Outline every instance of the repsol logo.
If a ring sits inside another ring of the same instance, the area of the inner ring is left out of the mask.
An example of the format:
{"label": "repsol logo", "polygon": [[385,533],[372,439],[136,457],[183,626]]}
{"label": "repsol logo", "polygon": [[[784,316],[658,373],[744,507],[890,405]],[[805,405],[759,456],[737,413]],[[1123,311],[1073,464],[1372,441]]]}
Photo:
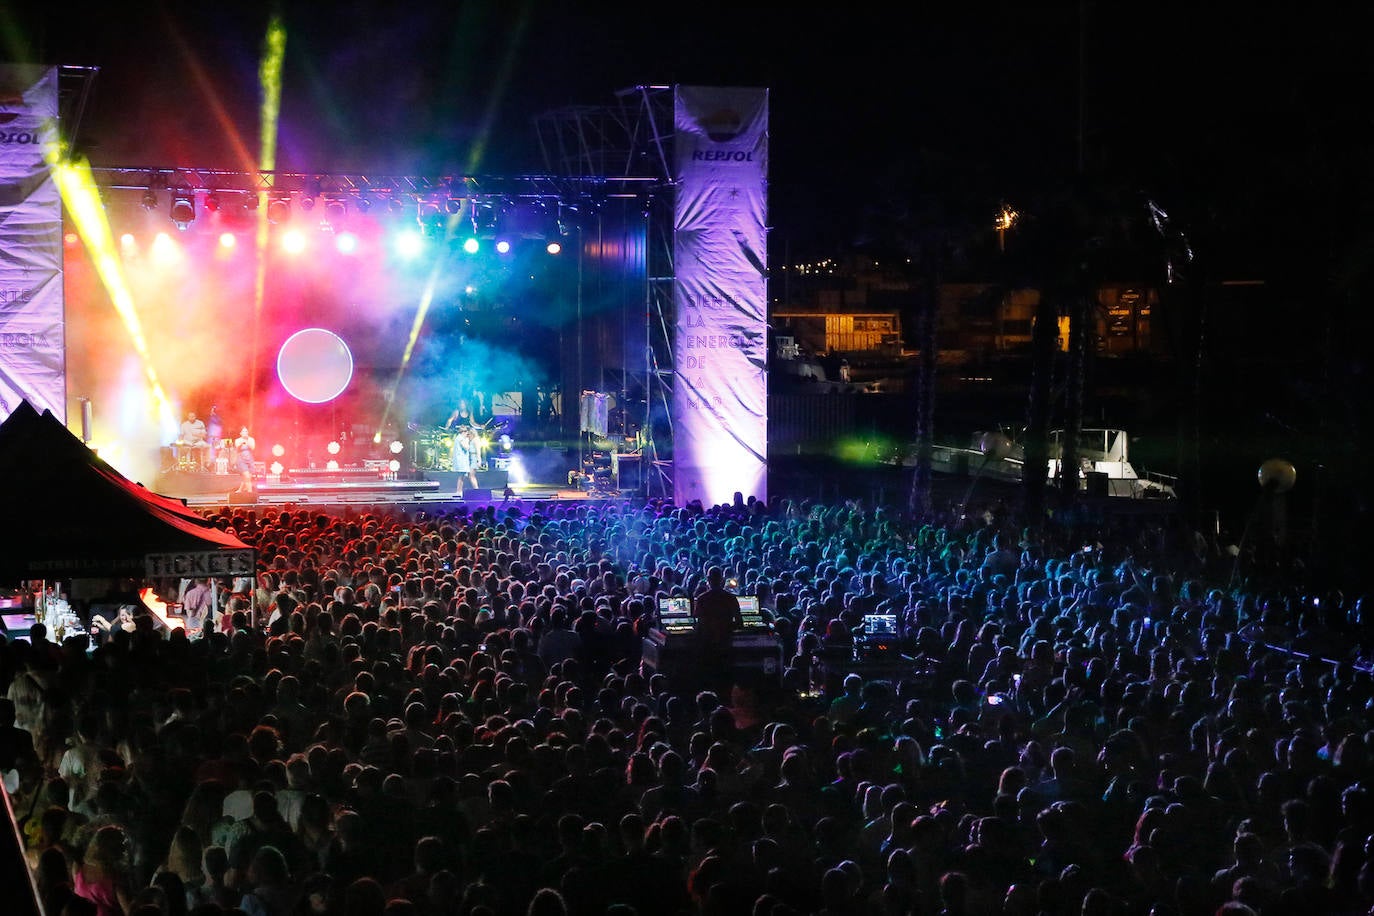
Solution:
{"label": "repsol logo", "polygon": [[38,145],[43,142],[38,132],[23,130],[18,131],[4,132],[0,130],[0,144],[7,145],[22,145],[27,144]]}
{"label": "repsol logo", "polygon": [[21,333],[0,333],[0,349],[7,350],[30,350],[45,349],[46,341],[41,334]]}
{"label": "repsol logo", "polygon": [[753,162],[753,151],[729,150],[695,150],[692,155],[692,161],[717,162]]}

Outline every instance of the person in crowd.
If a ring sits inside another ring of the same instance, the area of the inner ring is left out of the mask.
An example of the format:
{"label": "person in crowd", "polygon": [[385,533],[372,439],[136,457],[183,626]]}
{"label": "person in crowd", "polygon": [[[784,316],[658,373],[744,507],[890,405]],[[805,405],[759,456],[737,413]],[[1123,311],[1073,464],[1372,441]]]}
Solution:
{"label": "person in crowd", "polygon": [[[62,779],[44,790],[33,861],[55,898],[62,855],[74,862],[72,892],[106,915],[162,900],[181,882],[188,905],[259,912],[436,914],[555,912],[965,912],[1368,912],[1374,902],[1371,804],[1374,646],[1359,632],[1328,641],[1299,584],[1231,582],[1233,564],[1199,569],[1188,544],[1147,518],[1023,535],[1023,519],[948,507],[917,523],[861,504],[737,500],[717,506],[628,503],[460,508],[433,513],[229,507],[209,515],[256,548],[264,612],[250,616],[245,595],[232,630],[197,639],[147,629],[39,664],[25,641],[0,642],[0,682],[20,721],[37,721],[57,753],[43,759]],[[692,596],[732,635],[727,579],[768,584],[778,630],[802,650],[750,697],[700,689],[701,655],[643,657],[606,633],[643,633],[659,597]],[[878,601],[902,620],[912,664],[854,671],[847,640]],[[839,676],[817,696],[805,663],[838,666]],[[1331,617],[1343,621],[1365,596],[1352,588]]]}

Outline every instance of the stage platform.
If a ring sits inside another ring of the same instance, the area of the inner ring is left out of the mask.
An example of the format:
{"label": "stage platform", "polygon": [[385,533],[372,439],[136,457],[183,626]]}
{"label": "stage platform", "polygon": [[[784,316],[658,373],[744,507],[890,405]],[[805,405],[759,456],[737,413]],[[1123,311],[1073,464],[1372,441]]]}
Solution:
{"label": "stage platform", "polygon": [[237,476],[206,473],[181,472],[161,475],[156,481],[153,490],[195,508],[214,509],[232,505],[255,506],[308,506],[317,507],[370,505],[422,507],[429,511],[447,511],[452,508],[496,505],[525,506],[556,501],[577,502],[637,498],[639,493],[583,490],[557,484],[528,484],[510,485],[505,472],[478,472],[479,487],[466,486],[461,497],[457,492],[457,475],[453,473],[428,471],[409,479],[390,479],[380,475],[345,472],[302,474],[255,478],[256,493],[247,495],[230,492],[239,484]]}

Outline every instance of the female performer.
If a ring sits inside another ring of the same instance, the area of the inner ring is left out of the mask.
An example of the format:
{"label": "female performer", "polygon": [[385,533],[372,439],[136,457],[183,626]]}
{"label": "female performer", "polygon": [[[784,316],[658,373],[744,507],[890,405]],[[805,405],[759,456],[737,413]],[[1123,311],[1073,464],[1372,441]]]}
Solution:
{"label": "female performer", "polygon": [[241,428],[240,434],[235,441],[234,446],[237,457],[236,465],[241,477],[241,484],[232,492],[241,493],[253,493],[253,476],[255,440],[250,434],[247,426]]}
{"label": "female performer", "polygon": [[452,454],[452,469],[458,474],[456,493],[461,496],[464,491],[464,477],[476,488],[478,483],[475,473],[477,454],[476,437],[471,427],[463,425],[454,438]]}

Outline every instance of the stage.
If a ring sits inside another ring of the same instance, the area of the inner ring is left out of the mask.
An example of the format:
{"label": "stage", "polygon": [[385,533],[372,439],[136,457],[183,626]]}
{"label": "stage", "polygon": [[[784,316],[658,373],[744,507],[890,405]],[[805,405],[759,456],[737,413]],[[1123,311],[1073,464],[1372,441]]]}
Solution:
{"label": "stage", "polygon": [[605,491],[577,488],[557,483],[529,483],[511,484],[506,471],[479,471],[477,488],[467,483],[461,496],[457,491],[457,472],[426,470],[402,477],[365,470],[348,468],[337,471],[297,472],[279,475],[255,475],[255,493],[247,495],[233,492],[239,482],[237,475],[178,471],[160,475],[153,488],[159,494],[184,501],[190,507],[211,510],[233,505],[326,507],[330,506],[387,505],[423,506],[432,511],[446,511],[450,508],[497,505],[522,507],[528,504],[638,498],[640,494],[630,491]]}

